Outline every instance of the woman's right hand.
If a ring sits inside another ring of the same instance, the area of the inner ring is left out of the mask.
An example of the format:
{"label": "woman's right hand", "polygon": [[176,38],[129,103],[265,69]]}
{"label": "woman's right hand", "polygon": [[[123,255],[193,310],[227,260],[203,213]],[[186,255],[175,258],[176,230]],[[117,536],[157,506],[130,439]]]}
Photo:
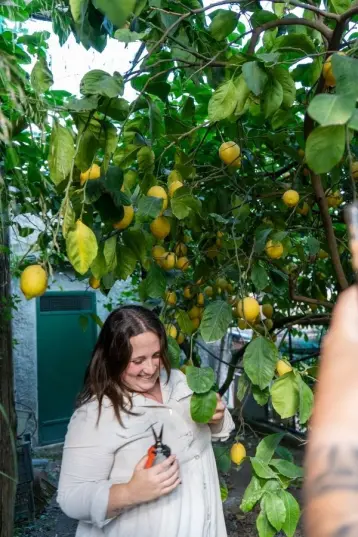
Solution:
{"label": "woman's right hand", "polygon": [[138,463],[134,470],[133,476],[128,484],[128,488],[130,495],[136,504],[152,501],[173,491],[181,482],[179,471],[179,465],[175,455],[172,455],[164,461],[148,469],[145,466],[148,457],[146,456]]}

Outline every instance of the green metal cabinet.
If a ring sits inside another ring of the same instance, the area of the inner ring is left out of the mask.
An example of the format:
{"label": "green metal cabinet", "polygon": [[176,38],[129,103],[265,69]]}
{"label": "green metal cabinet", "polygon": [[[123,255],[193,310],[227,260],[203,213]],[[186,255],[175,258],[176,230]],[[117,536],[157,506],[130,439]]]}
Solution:
{"label": "green metal cabinet", "polygon": [[38,406],[39,428],[39,444],[45,445],[64,441],[68,423],[74,409],[76,397],[82,386],[86,368],[90,360],[92,352],[97,336],[97,326],[90,314],[96,314],[96,307],[95,294],[91,292],[49,292],[37,299],[37,347],[38,369]]}

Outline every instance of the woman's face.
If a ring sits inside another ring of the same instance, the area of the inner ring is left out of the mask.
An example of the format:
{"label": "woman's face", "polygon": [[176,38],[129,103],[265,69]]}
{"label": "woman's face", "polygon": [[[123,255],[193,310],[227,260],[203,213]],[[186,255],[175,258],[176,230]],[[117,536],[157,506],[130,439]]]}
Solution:
{"label": "woman's face", "polygon": [[161,358],[160,341],[157,335],[151,332],[145,332],[141,334],[133,337],[130,340],[133,351],[128,365],[122,376],[123,382],[132,390],[138,392],[148,392],[153,389],[159,377],[161,364]]}

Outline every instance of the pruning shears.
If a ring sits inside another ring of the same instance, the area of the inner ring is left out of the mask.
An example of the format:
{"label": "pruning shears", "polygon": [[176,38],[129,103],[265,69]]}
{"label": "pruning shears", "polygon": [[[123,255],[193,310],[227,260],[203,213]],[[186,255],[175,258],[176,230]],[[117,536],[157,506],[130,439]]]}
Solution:
{"label": "pruning shears", "polygon": [[148,459],[144,468],[148,469],[157,464],[162,462],[171,455],[171,451],[170,447],[162,443],[163,431],[164,426],[162,425],[159,435],[157,435],[153,426],[151,426],[154,438],[154,444],[149,448],[148,453]]}

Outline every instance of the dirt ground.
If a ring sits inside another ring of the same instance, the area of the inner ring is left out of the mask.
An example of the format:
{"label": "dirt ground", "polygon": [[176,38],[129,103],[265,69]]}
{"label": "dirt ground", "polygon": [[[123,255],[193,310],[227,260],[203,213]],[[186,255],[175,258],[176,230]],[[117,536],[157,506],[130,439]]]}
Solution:
{"label": "dirt ground", "polygon": [[[257,514],[255,512],[246,514],[242,512],[239,507],[244,492],[251,478],[250,469],[249,465],[245,464],[238,470],[233,468],[230,473],[223,476],[228,486],[229,492],[229,496],[224,505],[224,510],[228,534],[228,537],[254,537],[258,536],[255,524]],[[77,522],[66,517],[58,507],[54,496],[50,503],[36,519],[33,523],[25,523],[17,525],[14,537],[75,537]],[[40,451],[40,454],[37,453],[34,455],[49,459],[45,470],[50,481],[56,484],[58,479],[61,461],[61,451],[57,451],[53,452]],[[302,454],[302,450],[295,450],[295,462],[301,464]],[[256,442],[252,439],[246,443],[249,445],[249,455],[253,454]],[[301,523],[296,532],[295,537],[303,537]],[[296,497],[300,502],[299,491],[291,491]]]}

